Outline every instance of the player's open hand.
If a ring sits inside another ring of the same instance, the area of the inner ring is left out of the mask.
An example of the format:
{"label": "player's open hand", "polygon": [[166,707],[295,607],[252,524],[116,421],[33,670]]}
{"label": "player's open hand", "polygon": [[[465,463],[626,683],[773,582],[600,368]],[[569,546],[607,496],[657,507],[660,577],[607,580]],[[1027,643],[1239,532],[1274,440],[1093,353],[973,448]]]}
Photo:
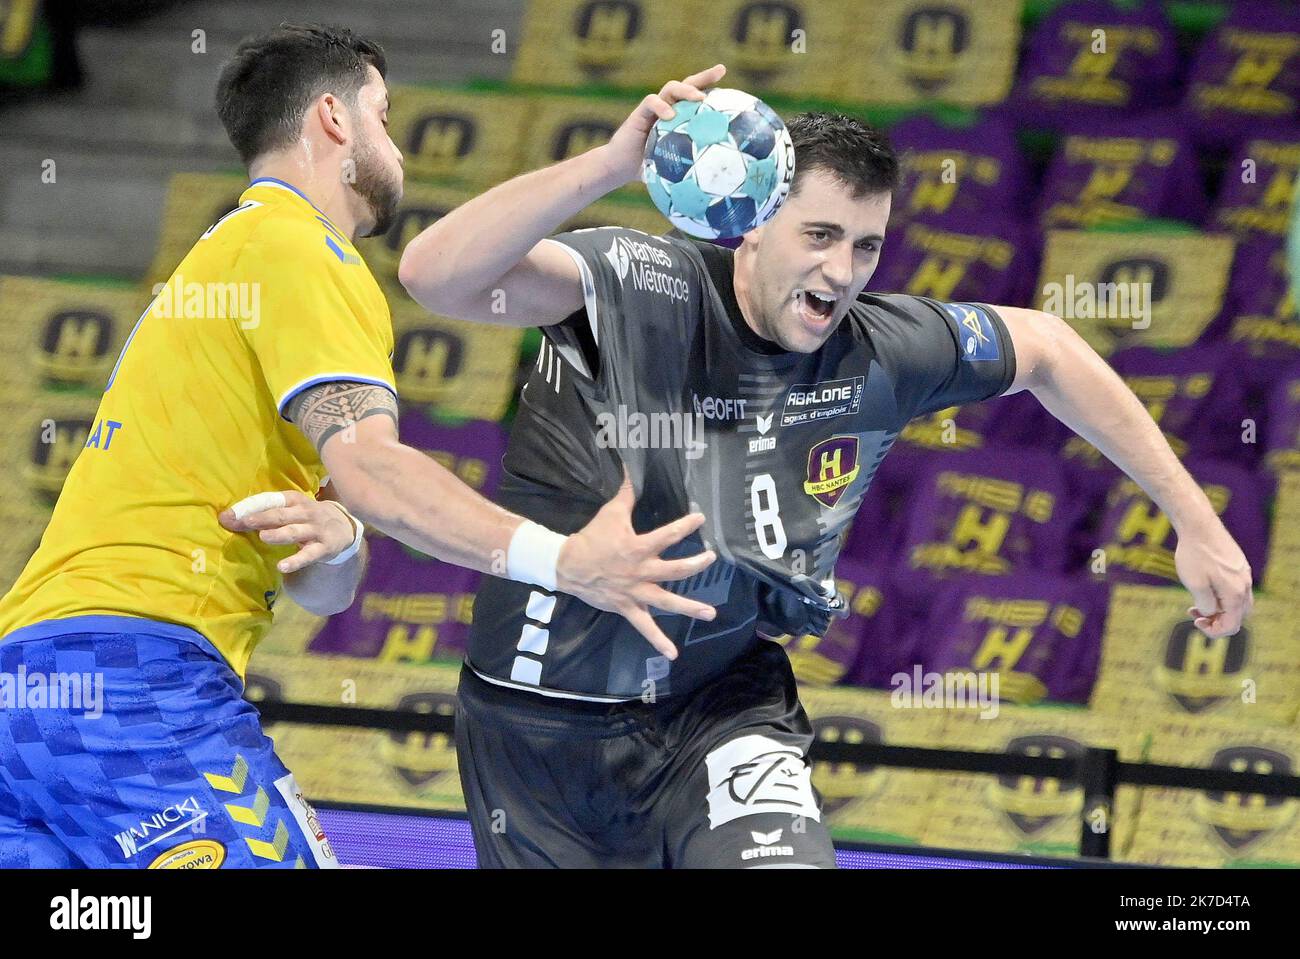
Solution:
{"label": "player's open hand", "polygon": [[630,479],[626,477],[617,495],[609,501],[581,531],[568,537],[558,557],[556,588],[576,596],[593,607],[623,615],[658,651],[671,660],[676,658],[677,650],[655,622],[649,608],[704,620],[713,620],[717,613],[712,606],[671,593],[658,584],[687,578],[707,568],[717,558],[711,549],[686,558],[666,560],[659,554],[699,529],[706,517],[694,512],[645,534],[636,534],[631,521],[635,496]]}
{"label": "player's open hand", "polygon": [[727,71],[724,65],[718,64],[710,68],[687,77],[680,81],[668,81],[657,94],[648,94],[615,132],[608,143],[601,148],[607,158],[611,173],[621,184],[630,182],[639,178],[647,139],[655,123],[660,119],[669,120],[674,116],[674,104],[683,100],[703,100],[705,95],[705,89],[717,83]]}
{"label": "player's open hand", "polygon": [[233,532],[257,532],[263,542],[273,545],[299,544],[301,548],[294,554],[280,561],[277,568],[284,574],[292,573],[314,563],[328,561],[348,549],[355,539],[355,528],[347,515],[330,501],[320,501],[300,491],[292,491],[264,492],[245,498],[219,514],[219,522],[224,528]]}
{"label": "player's open hand", "polygon": [[1253,607],[1252,572],[1243,552],[1221,523],[1216,522],[1212,528],[1180,532],[1175,552],[1175,566],[1180,579],[1192,595],[1195,605],[1188,610],[1197,628],[1211,638],[1230,636],[1238,632]]}

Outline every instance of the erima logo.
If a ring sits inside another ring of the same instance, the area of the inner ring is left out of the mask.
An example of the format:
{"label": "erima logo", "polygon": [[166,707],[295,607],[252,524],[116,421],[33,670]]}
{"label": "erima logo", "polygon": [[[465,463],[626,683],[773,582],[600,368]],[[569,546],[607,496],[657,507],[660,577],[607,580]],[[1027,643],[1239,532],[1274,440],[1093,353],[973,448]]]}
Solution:
{"label": "erima logo", "polygon": [[751,836],[757,847],[746,849],[741,854],[742,861],[779,856],[794,856],[794,848],[789,845],[779,846],[775,845],[781,838],[783,830],[778,829],[769,833],[762,833],[755,831],[751,831]]}
{"label": "erima logo", "polygon": [[181,802],[168,806],[150,818],[142,821],[137,825],[115,835],[117,843],[126,859],[183,829],[203,821],[207,814],[200,806],[195,796],[191,796]]}
{"label": "erima logo", "polygon": [[769,413],[766,417],[756,414],[756,428],[759,436],[748,440],[748,453],[755,453],[773,450],[776,445],[776,437],[766,435],[770,429],[775,413]]}
{"label": "erima logo", "polygon": [[671,269],[674,265],[673,260],[666,251],[646,242],[632,240],[624,236],[615,236],[604,255],[613,267],[618,276],[620,285],[624,285],[630,274],[634,290],[654,293],[685,302],[690,299],[690,288],[686,280],[672,273],[657,268]]}

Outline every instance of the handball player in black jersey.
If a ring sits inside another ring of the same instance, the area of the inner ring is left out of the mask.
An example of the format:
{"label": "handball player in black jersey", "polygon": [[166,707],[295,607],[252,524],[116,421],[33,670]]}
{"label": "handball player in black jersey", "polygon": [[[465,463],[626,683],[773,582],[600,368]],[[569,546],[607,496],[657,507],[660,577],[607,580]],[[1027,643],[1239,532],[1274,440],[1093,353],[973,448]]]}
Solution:
{"label": "handball player in black jersey", "polygon": [[1061,320],[1037,311],[863,291],[881,255],[899,165],[883,134],[846,115],[802,114],[788,121],[796,156],[796,179],[780,212],[731,250],[702,241],[611,227],[552,234],[591,202],[639,177],[644,142],[654,122],[722,77],[721,64],[648,95],[606,145],[500,185],[448,214],[413,240],[404,253],[399,277],[414,298],[433,312],[481,322],[542,327],[544,344],[522,395],[498,495],[503,506],[563,534],[581,529],[630,477],[635,495],[633,527],[646,531],[691,511],[705,514],[704,526],[663,556],[717,554],[707,570],[664,586],[680,598],[716,608],[712,621],[658,610],[601,611],[567,595],[509,579],[484,577],[458,693],[455,742],[479,863],[499,867],[834,867],[834,853],[806,758],[812,735],[785,652],[770,636],[823,632],[841,605],[832,580],[840,544],[881,460],[909,418],[1030,388],[1047,409],[1101,449],[1145,488],[1180,528],[1179,572],[1193,592],[1197,625],[1212,636],[1235,633],[1250,604],[1250,573],[1246,561],[1143,407],[1111,369]]}

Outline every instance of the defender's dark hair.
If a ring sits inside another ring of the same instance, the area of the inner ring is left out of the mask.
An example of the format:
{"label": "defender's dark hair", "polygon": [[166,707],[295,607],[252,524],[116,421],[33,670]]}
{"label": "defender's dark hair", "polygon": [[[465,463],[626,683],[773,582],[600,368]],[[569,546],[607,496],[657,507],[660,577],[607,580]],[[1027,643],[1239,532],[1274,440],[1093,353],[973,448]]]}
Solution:
{"label": "defender's dark hair", "polygon": [[849,188],[854,199],[873,194],[892,192],[900,183],[899,162],[887,135],[863,121],[846,115],[822,112],[805,112],[794,116],[787,124],[795,150],[795,176],[790,193],[797,192],[804,177],[816,171],[827,173]]}
{"label": "defender's dark hair", "polygon": [[216,109],[231,141],[246,164],[266,152],[287,146],[299,136],[303,119],[309,105],[326,92],[334,93],[352,105],[368,78],[367,66],[374,66],[382,77],[386,75],[386,58],[377,43],[356,36],[349,30],[322,26],[284,23],[269,32],[244,39],[222,70],[216,92]]}

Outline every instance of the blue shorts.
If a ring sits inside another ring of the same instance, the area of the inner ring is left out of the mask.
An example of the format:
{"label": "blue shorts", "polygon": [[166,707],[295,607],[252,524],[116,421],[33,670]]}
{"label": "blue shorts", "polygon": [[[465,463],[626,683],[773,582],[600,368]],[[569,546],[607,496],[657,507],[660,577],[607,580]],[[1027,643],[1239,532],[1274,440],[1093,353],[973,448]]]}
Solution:
{"label": "blue shorts", "polygon": [[88,616],[39,623],[17,630],[0,641],[0,868],[30,867],[63,868],[312,868],[338,865],[316,817],[261,729],[258,711],[242,697],[243,683],[213,646],[196,632],[181,626],[128,617]]}

